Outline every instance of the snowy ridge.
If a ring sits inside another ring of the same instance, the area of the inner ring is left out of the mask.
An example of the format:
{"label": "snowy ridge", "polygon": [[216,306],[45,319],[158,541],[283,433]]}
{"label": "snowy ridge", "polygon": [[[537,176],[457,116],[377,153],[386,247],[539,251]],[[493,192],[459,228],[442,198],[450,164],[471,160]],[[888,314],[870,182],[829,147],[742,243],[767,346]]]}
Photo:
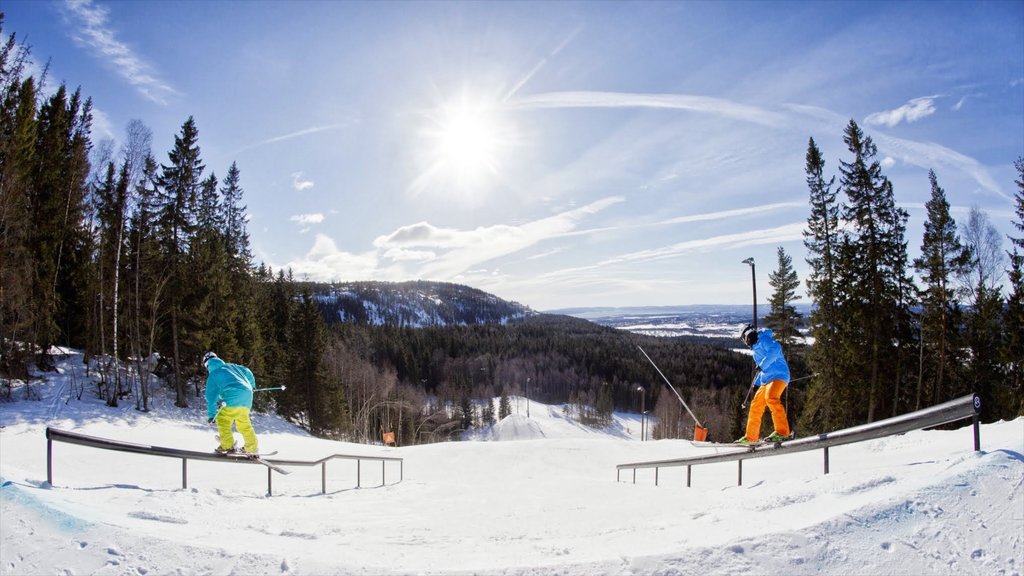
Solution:
{"label": "snowy ridge", "polygon": [[504,324],[510,321],[527,317],[533,313],[529,308],[514,302],[507,302],[491,294],[464,285],[436,282],[416,281],[399,283],[377,282],[355,282],[335,285],[318,293],[317,298],[321,305],[342,322],[373,325],[386,325],[417,328],[440,326],[494,323]]}
{"label": "snowy ridge", "polygon": [[327,495],[320,495],[320,469],[297,469],[287,478],[275,478],[274,497],[266,498],[266,474],[256,467],[215,462],[189,462],[189,489],[181,490],[181,461],[55,444],[53,488],[46,483],[46,425],[109,438],[194,449],[212,449],[212,434],[198,405],[184,411],[159,394],[151,414],[139,414],[129,402],[114,410],[91,398],[68,401],[72,356],[62,364],[63,374],[35,388],[42,400],[17,400],[0,406],[0,574],[415,574],[591,575],[596,574],[989,574],[1021,575],[1024,549],[1024,419],[982,426],[982,452],[974,453],[969,429],[917,432],[831,449],[831,475],[822,475],[821,454],[810,452],[750,461],[744,467],[744,486],[737,486],[735,465],[713,465],[694,469],[692,487],[685,488],[685,469],[662,469],[657,487],[651,470],[616,483],[615,464],[701,453],[686,440],[640,441],[637,415],[618,414],[611,432],[583,428],[562,417],[561,407],[540,404],[514,398],[512,414],[498,423],[481,440],[392,448],[341,443],[314,438],[270,415],[255,415],[262,449],[277,450],[286,459],[313,459],[331,453],[358,453],[404,457],[404,481],[380,487],[380,468],[363,466],[362,489],[355,489],[354,470],[338,464],[328,471]]}

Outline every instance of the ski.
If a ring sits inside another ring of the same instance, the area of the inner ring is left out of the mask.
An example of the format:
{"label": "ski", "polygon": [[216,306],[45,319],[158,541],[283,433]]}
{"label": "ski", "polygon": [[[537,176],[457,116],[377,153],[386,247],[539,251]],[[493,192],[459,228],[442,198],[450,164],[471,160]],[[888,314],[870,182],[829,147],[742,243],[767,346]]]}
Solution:
{"label": "ski", "polygon": [[223,457],[244,460],[251,460],[259,463],[274,471],[275,471],[283,475],[289,475],[291,472],[266,460],[262,457],[276,455],[277,451],[263,453],[251,454],[240,452],[215,453]]}
{"label": "ski", "polygon": [[740,443],[732,442],[728,443],[710,442],[691,441],[691,444],[696,447],[707,448],[745,448],[749,451],[754,451],[760,448],[768,446],[775,448],[781,448],[785,441],[775,442],[770,442],[762,440],[754,443]]}
{"label": "ski", "polygon": [[254,456],[259,457],[264,457],[276,455],[278,452],[276,451],[261,453],[250,454],[243,451],[234,451],[225,453],[219,452],[214,453],[224,456],[240,458],[249,458]]}

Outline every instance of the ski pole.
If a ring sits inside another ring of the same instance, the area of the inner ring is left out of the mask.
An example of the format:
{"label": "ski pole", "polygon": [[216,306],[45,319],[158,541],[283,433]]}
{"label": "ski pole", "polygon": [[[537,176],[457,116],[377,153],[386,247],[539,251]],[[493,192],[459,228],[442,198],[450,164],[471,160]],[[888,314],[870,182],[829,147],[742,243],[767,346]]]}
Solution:
{"label": "ski pole", "polygon": [[741,406],[741,408],[746,408],[750,397],[751,392],[754,390],[757,377],[757,373],[756,371],[752,380],[751,385],[749,389]]}
{"label": "ski pole", "polygon": [[286,386],[282,385],[280,386],[266,387],[253,389],[253,392],[274,391],[281,390],[285,390]]}
{"label": "ski pole", "polygon": [[653,366],[668,386],[670,388],[699,427],[704,428],[697,418],[690,409],[680,395],[653,361],[642,348],[638,344],[638,348]]}

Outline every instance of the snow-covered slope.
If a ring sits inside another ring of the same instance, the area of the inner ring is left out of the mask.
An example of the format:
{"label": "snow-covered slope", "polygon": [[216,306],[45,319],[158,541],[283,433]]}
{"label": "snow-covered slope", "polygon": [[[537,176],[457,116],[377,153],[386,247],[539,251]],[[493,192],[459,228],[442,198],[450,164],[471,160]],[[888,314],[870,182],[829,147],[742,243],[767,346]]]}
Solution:
{"label": "snow-covered slope", "polygon": [[105,451],[64,444],[54,444],[54,487],[46,484],[46,425],[127,441],[202,450],[213,448],[212,433],[199,408],[177,410],[167,398],[157,400],[153,413],[141,414],[128,405],[112,410],[89,398],[69,400],[70,375],[35,388],[42,400],[0,403],[0,574],[568,574],[1020,574],[1024,568],[1024,419],[982,426],[982,452],[974,453],[969,429],[920,432],[831,449],[831,475],[822,475],[821,453],[812,452],[748,461],[743,468],[744,486],[737,486],[735,463],[694,467],[692,487],[685,487],[685,469],[662,469],[656,487],[653,470],[616,480],[615,464],[700,453],[685,440],[640,442],[638,420],[619,414],[612,434],[582,428],[562,417],[560,408],[531,403],[529,419],[522,399],[513,414],[481,436],[491,441],[470,441],[397,448],[348,444],[315,439],[268,415],[253,419],[263,446],[288,459],[313,459],[336,452],[404,457],[404,481],[381,485],[381,467],[363,465],[362,488],[356,488],[354,463],[330,462],[326,495],[320,495],[320,468],[296,468],[290,476],[273,476],[275,497],[266,497],[267,470],[253,465],[189,461],[187,489],[181,489],[182,466],[179,460]]}

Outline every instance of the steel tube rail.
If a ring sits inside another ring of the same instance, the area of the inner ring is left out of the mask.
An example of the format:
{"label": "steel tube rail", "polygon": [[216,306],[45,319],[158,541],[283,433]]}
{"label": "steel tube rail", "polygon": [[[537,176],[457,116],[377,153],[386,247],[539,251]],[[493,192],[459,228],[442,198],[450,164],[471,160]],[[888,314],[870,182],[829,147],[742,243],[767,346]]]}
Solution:
{"label": "steel tube rail", "polygon": [[[117,440],[108,439],[47,427],[46,431],[47,445],[47,482],[53,486],[53,458],[52,443],[56,441],[108,450],[157,456],[182,458],[182,489],[187,488],[187,463],[189,459],[257,465],[263,465],[256,461],[239,458],[228,459],[214,453],[180,449],[133,443]],[[326,462],[335,459],[382,461],[382,467],[386,467],[386,462],[399,462],[399,483],[404,479],[404,462],[402,458],[382,456],[365,456],[334,454],[314,461],[266,459],[270,463],[285,466],[298,466],[307,467],[319,465],[323,466],[322,475],[322,493],[326,494]],[[272,495],[272,470],[268,469],[268,495]],[[382,472],[382,485],[386,485],[386,468]],[[357,477],[357,487],[361,487],[361,477]],[[359,470],[356,476],[362,476]]]}
{"label": "steel tube rail", "polygon": [[765,448],[752,451],[745,447],[723,446],[724,452],[701,456],[664,460],[621,464],[616,466],[617,473],[631,468],[634,472],[634,484],[636,469],[643,469],[679,466],[688,466],[733,461],[739,461],[739,484],[742,484],[742,460],[761,458],[819,449],[825,449],[825,474],[829,474],[829,447],[847,444],[899,434],[914,430],[937,426],[973,417],[974,449],[980,451],[980,436],[978,416],[981,406],[978,396],[972,394],[932,407],[864,425],[806,437],[786,442],[781,449]]}

